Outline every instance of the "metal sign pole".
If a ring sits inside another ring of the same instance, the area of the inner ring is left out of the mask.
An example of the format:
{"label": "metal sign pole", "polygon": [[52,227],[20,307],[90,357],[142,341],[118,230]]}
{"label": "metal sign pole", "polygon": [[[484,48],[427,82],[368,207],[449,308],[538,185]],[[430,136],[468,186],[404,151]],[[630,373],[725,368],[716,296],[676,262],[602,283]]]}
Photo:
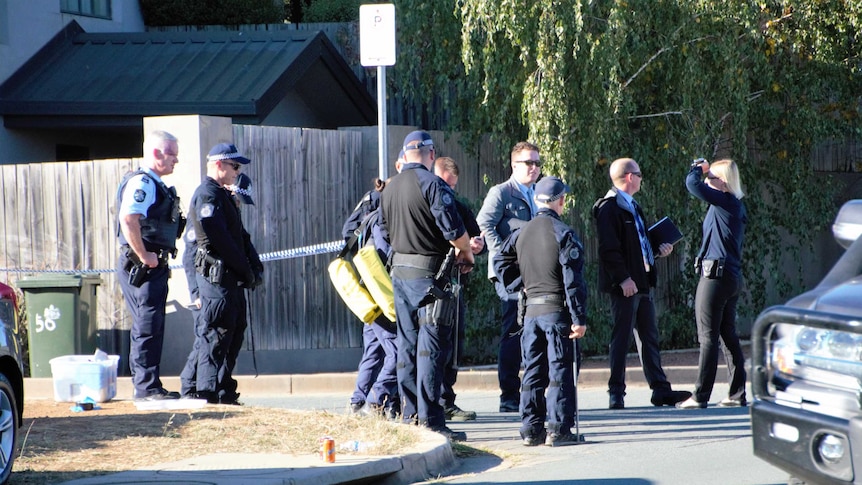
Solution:
{"label": "metal sign pole", "polygon": [[385,181],[388,177],[388,162],[387,157],[388,143],[388,139],[386,99],[386,66],[377,66],[377,87],[378,109],[378,122],[379,164],[379,178]]}
{"label": "metal sign pole", "polygon": [[368,4],[360,6],[360,60],[362,65],[366,67],[377,66],[377,92],[378,110],[379,178],[385,180],[388,176],[388,139],[386,97],[386,77],[385,66],[395,65],[396,55],[396,48],[395,9],[394,4]]}

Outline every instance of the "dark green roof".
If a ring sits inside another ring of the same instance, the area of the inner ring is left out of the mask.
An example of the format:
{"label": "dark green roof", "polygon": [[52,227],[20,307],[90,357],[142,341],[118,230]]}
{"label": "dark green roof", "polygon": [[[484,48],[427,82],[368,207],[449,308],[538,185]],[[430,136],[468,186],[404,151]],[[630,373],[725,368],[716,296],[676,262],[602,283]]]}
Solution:
{"label": "dark green roof", "polygon": [[0,112],[8,128],[57,128],[69,126],[117,127],[140,126],[144,116],[195,114],[232,117],[235,123],[258,124],[288,95],[295,94],[326,127],[376,124],[376,103],[326,36],[320,31],[251,31],[111,33],[86,33],[74,21],[0,86]]}

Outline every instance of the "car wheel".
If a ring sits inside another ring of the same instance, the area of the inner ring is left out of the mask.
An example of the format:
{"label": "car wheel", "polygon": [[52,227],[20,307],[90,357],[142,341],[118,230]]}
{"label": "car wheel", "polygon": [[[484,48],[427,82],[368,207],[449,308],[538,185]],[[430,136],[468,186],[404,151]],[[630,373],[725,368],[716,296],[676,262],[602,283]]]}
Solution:
{"label": "car wheel", "polygon": [[11,475],[15,456],[18,431],[19,427],[17,405],[17,401],[11,384],[5,375],[0,374],[0,483],[6,483]]}

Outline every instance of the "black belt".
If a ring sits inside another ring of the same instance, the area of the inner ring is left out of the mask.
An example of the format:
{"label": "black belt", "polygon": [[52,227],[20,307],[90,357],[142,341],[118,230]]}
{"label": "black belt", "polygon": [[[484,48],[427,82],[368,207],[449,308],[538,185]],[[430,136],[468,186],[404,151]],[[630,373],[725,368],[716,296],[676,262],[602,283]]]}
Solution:
{"label": "black belt", "polygon": [[[159,262],[159,266],[167,266],[169,257],[174,255],[175,250],[162,249],[158,249],[152,250],[147,249],[147,250],[155,253]],[[137,256],[133,249],[128,245],[121,245],[121,249],[127,257],[131,257],[128,255],[134,255],[137,261]]]}
{"label": "black belt", "polygon": [[431,255],[431,256],[415,254],[410,254],[394,253],[392,262],[393,266],[406,267],[435,272],[438,271],[445,257],[444,255]]}
{"label": "black belt", "polygon": [[527,298],[525,302],[527,306],[536,305],[553,305],[562,307],[566,306],[566,301],[563,295],[550,294],[548,295],[542,295],[540,296]]}

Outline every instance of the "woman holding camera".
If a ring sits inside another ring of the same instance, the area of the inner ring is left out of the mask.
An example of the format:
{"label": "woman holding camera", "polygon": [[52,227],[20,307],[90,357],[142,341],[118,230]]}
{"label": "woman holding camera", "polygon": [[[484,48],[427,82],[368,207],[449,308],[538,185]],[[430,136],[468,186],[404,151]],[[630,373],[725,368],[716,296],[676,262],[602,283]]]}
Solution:
{"label": "woman holding camera", "polygon": [[710,165],[705,159],[697,159],[692,164],[686,179],[686,187],[691,194],[710,204],[703,222],[703,239],[695,264],[700,275],[695,301],[696,321],[700,346],[699,371],[695,391],[691,398],[676,405],[680,409],[695,409],[706,408],[712,392],[716,376],[719,345],[721,339],[730,382],[729,396],[717,404],[723,407],[747,406],[745,386],[746,379],[744,356],[736,330],[736,309],[742,285],[741,257],[743,240],[747,218],[745,206],[741,201],[743,194],[737,165],[730,159],[719,160]]}

